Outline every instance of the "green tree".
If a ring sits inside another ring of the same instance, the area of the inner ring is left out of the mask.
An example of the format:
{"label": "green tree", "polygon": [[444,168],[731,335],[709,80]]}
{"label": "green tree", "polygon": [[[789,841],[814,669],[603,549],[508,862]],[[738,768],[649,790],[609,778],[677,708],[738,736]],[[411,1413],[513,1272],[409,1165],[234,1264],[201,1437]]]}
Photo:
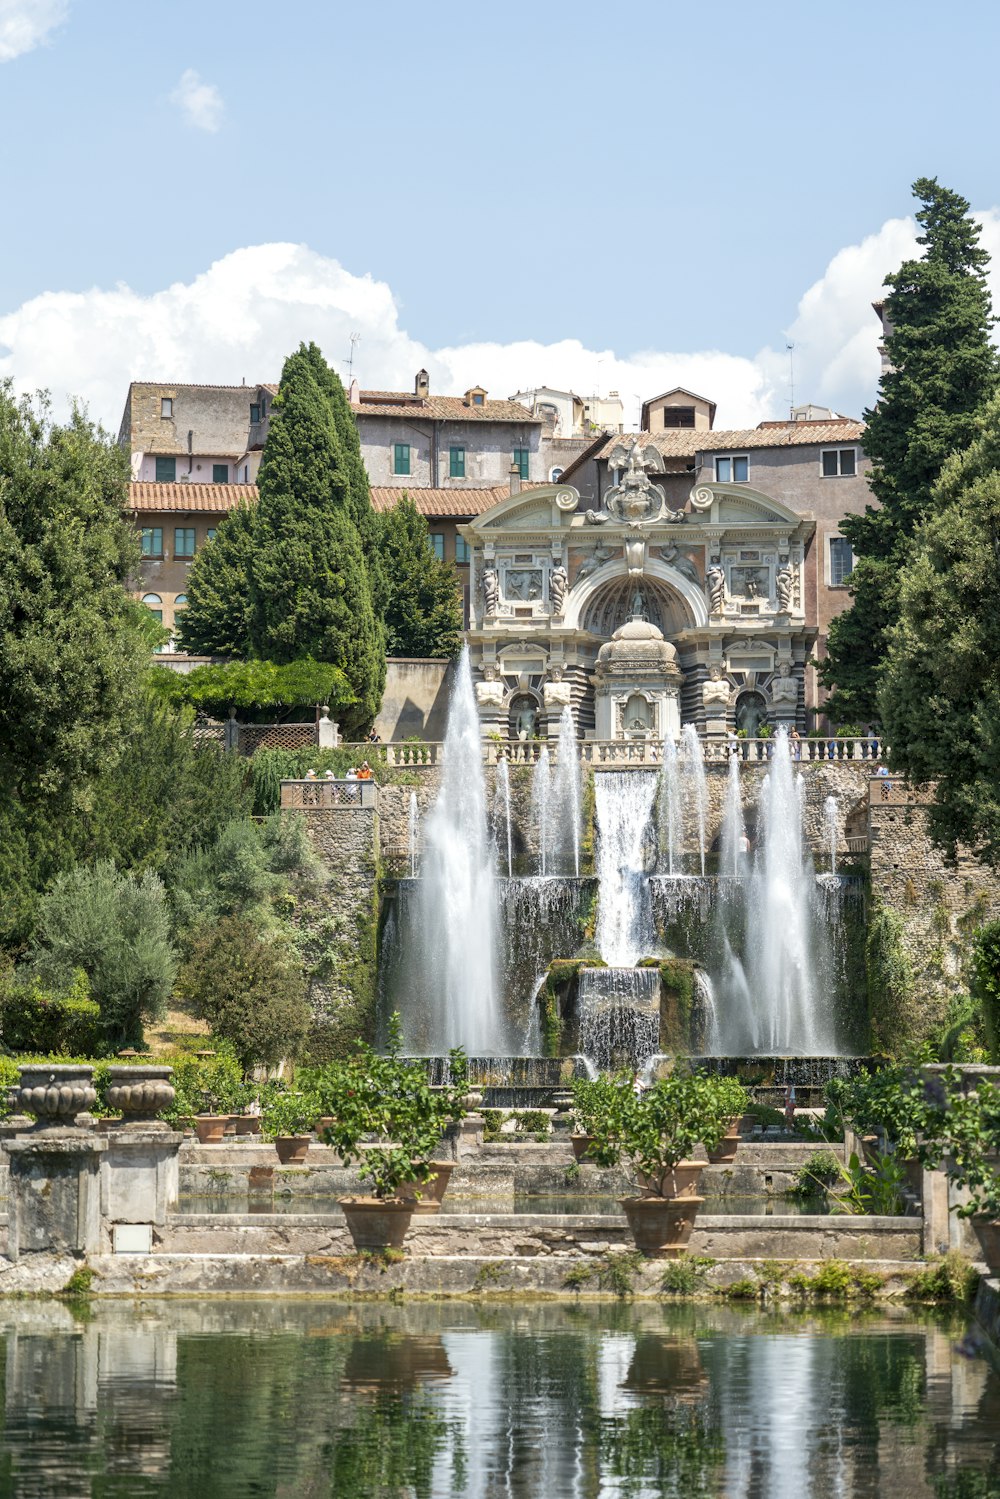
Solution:
{"label": "green tree", "polygon": [[385,574],[390,581],[385,616],[388,653],[395,656],[450,657],[456,655],[461,645],[462,611],[457,579],[453,566],[437,558],[430,547],[428,524],[405,492],[398,503],[382,517],[380,542]]}
{"label": "green tree", "polygon": [[988,260],[966,200],[931,179],[920,178],[912,188],[922,206],[915,217],[924,230],[918,240],[925,253],[886,278],[885,316],[890,328],[885,347],[891,366],[881,377],[878,403],[865,413],[865,451],[872,460],[870,484],[879,506],[843,520],[841,527],[857,558],[851,580],[852,606],[832,622],[821,679],[835,690],[828,709],[836,720],[878,721],[878,685],[892,628],[899,611],[898,578],[910,552],[914,532],[935,507],[934,485],[949,455],[966,447],[973,436],[976,415],[997,387],[998,357],[990,336],[993,319],[985,275]]}
{"label": "green tree", "polygon": [[303,978],[294,954],[278,943],[261,937],[255,922],[239,915],[229,915],[202,929],[195,938],[190,956],[181,973],[178,989],[198,1017],[208,1021],[214,1033],[230,1042],[246,1071],[258,1064],[274,1065],[282,1059],[295,1056],[305,1036],[310,1021]]}
{"label": "green tree", "polygon": [[993,921],[976,931],[972,949],[972,993],[980,1008],[991,1059],[995,1064],[1000,1058],[1000,921]]}
{"label": "green tree", "polygon": [[900,579],[900,617],[892,635],[880,698],[882,716],[894,766],[916,781],[936,781],[935,801],[929,808],[930,829],[936,841],[953,855],[961,841],[992,865],[1000,864],[1000,617],[996,608],[1000,589],[1000,398],[995,398],[981,414],[978,436],[965,454],[947,463],[933,495],[936,512],[918,534],[913,554]]}
{"label": "green tree", "polygon": [[196,654],[238,656],[245,653],[250,629],[250,574],[254,543],[255,506],[244,502],[220,521],[214,539],[198,552],[187,576],[188,606],[178,615],[177,630],[179,642],[184,650]]}
{"label": "green tree", "polygon": [[80,866],[57,878],[41,901],[29,970],[38,975],[42,984],[60,992],[69,991],[75,970],[82,969],[89,981],[91,997],[98,1003],[108,1049],[143,1045],[143,1022],[161,1018],[175,978],[176,960],[169,933],[169,916],[164,887],[155,873],[135,876],[121,872],[108,860],[90,869]]}
{"label": "green tree", "polygon": [[343,502],[345,489],[344,462],[330,405],[315,377],[309,353],[301,349],[286,360],[272,414],[259,476],[259,500],[251,578],[250,644],[252,653],[281,665],[306,656],[341,667],[358,702],[343,715],[347,734],[360,733],[378,712],[385,667],[381,631],[375,620],[368,577],[357,529]]}

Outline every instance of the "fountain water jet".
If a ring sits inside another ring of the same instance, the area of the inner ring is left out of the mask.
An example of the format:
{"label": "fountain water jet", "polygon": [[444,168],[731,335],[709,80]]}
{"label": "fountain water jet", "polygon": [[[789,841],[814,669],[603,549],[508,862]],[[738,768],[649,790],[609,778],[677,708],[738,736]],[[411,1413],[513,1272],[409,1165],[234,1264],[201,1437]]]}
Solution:
{"label": "fountain water jet", "polygon": [[830,860],[830,871],[831,875],[836,875],[837,843],[837,829],[838,806],[837,798],[831,795],[826,798],[824,805],[824,825],[826,830]]}
{"label": "fountain water jet", "polygon": [[[496,770],[493,810],[493,820],[494,838],[499,858],[506,850],[506,870],[508,879],[512,878],[512,843],[510,787],[508,761],[501,757]],[[501,841],[501,828],[504,832]]]}
{"label": "fountain water jet", "polygon": [[704,766],[704,753],[703,744],[694,725],[689,723],[682,729],[681,744],[682,765],[687,786],[689,804],[693,804],[695,823],[697,829],[700,860],[699,873],[704,878],[705,872],[707,800],[707,787]]}
{"label": "fountain water jet", "polygon": [[581,796],[579,754],[575,725],[571,709],[568,705],[563,708],[560,718],[556,765],[553,773],[552,796],[552,815],[560,852],[565,849],[567,857],[571,856],[571,874],[579,878],[580,832],[580,810]]}
{"label": "fountain water jet", "polygon": [[548,872],[548,862],[550,831],[549,806],[550,796],[550,760],[549,751],[546,746],[541,751],[533,772],[531,801],[533,819],[537,829],[539,856],[538,873],[544,877]]}
{"label": "fountain water jet", "polygon": [[731,755],[729,765],[721,840],[721,856],[720,875],[735,880],[739,879],[743,866],[742,856],[747,850],[746,830],[743,816],[739,761],[737,755]]}
{"label": "fountain water jet", "polygon": [[663,741],[659,804],[660,853],[666,852],[668,873],[672,877],[675,872],[675,853],[679,856],[679,829],[681,806],[680,770],[676,746],[672,738],[668,738]]}
{"label": "fountain water jet", "polygon": [[408,825],[408,845],[410,872],[410,878],[416,878],[418,818],[418,804],[415,792],[411,792],[409,800]]}
{"label": "fountain water jet", "polygon": [[604,961],[613,967],[632,967],[640,957],[652,953],[656,942],[652,919],[648,877],[655,858],[655,845],[651,847],[650,817],[658,779],[653,772],[600,772],[595,777],[595,806],[597,826],[596,871],[599,883],[596,943]]}

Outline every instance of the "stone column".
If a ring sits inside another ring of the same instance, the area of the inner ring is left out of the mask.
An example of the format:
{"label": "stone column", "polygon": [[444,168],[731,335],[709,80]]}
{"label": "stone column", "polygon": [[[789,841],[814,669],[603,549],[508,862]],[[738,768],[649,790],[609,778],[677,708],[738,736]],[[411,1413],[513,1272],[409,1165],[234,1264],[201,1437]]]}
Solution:
{"label": "stone column", "polygon": [[152,1249],[153,1229],[166,1221],[168,1210],[176,1204],[178,1192],[178,1153],[183,1139],[182,1135],[166,1126],[132,1124],[117,1127],[109,1133],[106,1152],[101,1163],[100,1201],[103,1251],[148,1252]]}
{"label": "stone column", "polygon": [[24,1253],[60,1253],[81,1256],[100,1251],[101,1238],[99,1161],[106,1148],[106,1140],[83,1130],[42,1127],[35,1133],[2,1142],[10,1161],[11,1191],[8,1255],[14,1262]]}

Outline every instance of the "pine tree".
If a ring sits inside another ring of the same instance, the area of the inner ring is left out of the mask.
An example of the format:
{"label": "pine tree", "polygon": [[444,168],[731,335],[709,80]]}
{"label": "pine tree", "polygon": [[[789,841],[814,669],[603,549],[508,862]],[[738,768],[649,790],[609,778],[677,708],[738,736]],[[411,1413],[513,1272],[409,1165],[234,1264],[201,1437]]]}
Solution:
{"label": "pine tree", "polygon": [[250,625],[250,572],[254,541],[255,506],[241,504],[220,522],[214,539],[197,554],[188,574],[188,606],[178,614],[177,632],[182,649],[195,654],[237,656],[246,652]]}
{"label": "pine tree", "polygon": [[912,188],[922,207],[916,216],[924,231],[918,240],[925,253],[886,278],[885,318],[891,328],[885,347],[891,367],[881,378],[878,404],[866,413],[865,451],[873,461],[869,481],[880,508],[845,518],[840,527],[857,557],[851,580],[852,606],[831,623],[827,658],[821,665],[822,681],[836,689],[827,709],[836,720],[878,721],[878,686],[891,629],[899,613],[899,573],[906,562],[917,526],[934,510],[934,485],[948,456],[965,448],[973,436],[976,415],[998,386],[998,358],[990,336],[993,319],[985,275],[988,260],[965,198],[923,177]]}
{"label": "pine tree", "polygon": [[381,518],[381,553],[390,588],[385,617],[388,651],[392,656],[449,657],[456,655],[461,645],[462,611],[457,578],[453,566],[438,559],[431,549],[427,522],[406,493],[392,509]]}
{"label": "pine tree", "polygon": [[356,734],[372,722],[379,708],[385,668],[381,637],[374,615],[368,576],[358,532],[345,504],[346,469],[329,400],[316,379],[311,356],[304,347],[286,359],[258,478],[259,497],[250,580],[249,646],[254,654],[282,665],[306,656],[341,667],[359,701],[345,717],[345,731]]}

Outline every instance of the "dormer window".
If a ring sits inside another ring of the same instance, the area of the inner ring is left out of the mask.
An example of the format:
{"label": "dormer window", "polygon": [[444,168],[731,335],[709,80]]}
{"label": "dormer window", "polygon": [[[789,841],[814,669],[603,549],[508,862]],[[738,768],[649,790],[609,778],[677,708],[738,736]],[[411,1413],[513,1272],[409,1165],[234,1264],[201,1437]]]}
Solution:
{"label": "dormer window", "polygon": [[467,405],[482,407],[486,404],[487,391],[481,387],[474,387],[467,391],[464,398]]}

